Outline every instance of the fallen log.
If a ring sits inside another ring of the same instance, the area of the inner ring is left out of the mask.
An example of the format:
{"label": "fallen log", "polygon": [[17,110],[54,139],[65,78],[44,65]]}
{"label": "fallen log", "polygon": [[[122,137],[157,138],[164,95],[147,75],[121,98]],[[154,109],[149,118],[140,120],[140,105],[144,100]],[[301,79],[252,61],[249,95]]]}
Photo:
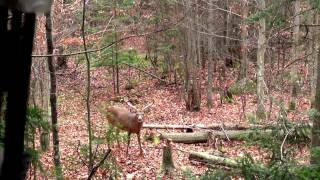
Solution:
{"label": "fallen log", "polygon": [[[217,165],[224,166],[232,168],[239,168],[241,167],[241,163],[235,160],[229,158],[212,155],[206,152],[190,152],[189,156],[189,160],[195,160],[200,162],[207,163],[211,165]],[[261,164],[260,164],[254,163],[256,164],[251,164],[251,170],[255,172],[267,172],[267,168]]]}
{"label": "fallen log", "polygon": [[219,123],[215,123],[213,124],[207,125],[201,124],[183,125],[170,125],[152,124],[145,124],[144,123],[143,128],[156,129],[198,129],[217,130],[221,130],[221,126],[222,127],[226,130],[243,130],[252,128],[249,126],[251,125],[241,124],[231,124],[229,123],[225,124]]}
{"label": "fallen log", "polygon": [[[184,143],[188,144],[195,143],[206,143],[209,139],[214,137],[222,139],[239,140],[244,140],[249,137],[254,137],[257,131],[253,130],[228,130],[226,131],[206,131],[202,132],[186,133],[161,133],[160,138],[163,139],[169,139],[173,142],[178,143]],[[265,135],[269,135],[273,131],[269,130],[262,130],[258,132],[261,133],[265,133]]]}
{"label": "fallen log", "polygon": [[207,163],[215,165],[220,165],[230,167],[239,167],[239,166],[238,162],[232,159],[227,158],[213,155],[210,154],[205,152],[190,152],[189,156],[189,160],[195,160],[200,162]]}
{"label": "fallen log", "polygon": [[[152,124],[143,124],[143,128],[154,129],[196,129],[215,130],[222,130],[222,126],[224,130],[238,130],[257,129],[270,129],[275,127],[279,125],[274,123],[272,124],[261,125],[253,124],[246,124],[218,123],[212,123],[214,124],[207,125],[201,124],[181,125],[172,125]],[[294,126],[299,127],[308,126],[312,127],[312,123],[296,123],[296,125]]]}
{"label": "fallen log", "polygon": [[163,133],[160,135],[160,139],[168,139],[172,141],[172,142],[179,143],[191,144],[194,143],[205,143],[208,141],[209,137],[209,132],[196,132],[192,133]]}

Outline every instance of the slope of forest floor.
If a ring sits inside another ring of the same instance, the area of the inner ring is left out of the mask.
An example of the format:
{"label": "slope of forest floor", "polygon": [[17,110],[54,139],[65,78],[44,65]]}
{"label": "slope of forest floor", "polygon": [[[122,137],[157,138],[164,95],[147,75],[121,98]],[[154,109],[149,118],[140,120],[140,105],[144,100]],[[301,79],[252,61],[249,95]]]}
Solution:
{"label": "slope of forest floor", "polygon": [[[128,76],[128,71],[122,70],[120,74],[120,96],[131,96],[138,94],[139,100],[139,107],[144,105],[154,100],[154,104],[145,116],[145,123],[190,125],[188,124],[200,124],[209,125],[213,123],[249,123],[247,119],[241,118],[242,108],[240,97],[235,96],[232,103],[220,103],[219,93],[215,92],[213,98],[214,105],[210,111],[206,107],[205,78],[203,81],[202,104],[200,112],[190,112],[186,111],[184,102],[180,86],[173,85],[167,86],[159,84],[157,81],[141,74],[139,85],[130,91],[124,91],[124,84]],[[69,61],[68,67],[58,77],[58,110],[60,141],[60,148],[63,167],[66,179],[85,179],[87,176],[87,170],[85,158],[81,152],[82,146],[88,143],[86,127],[85,90],[85,67],[81,64],[78,66]],[[122,142],[120,149],[116,146],[112,147],[112,158],[107,161],[116,161],[119,166],[111,168],[113,172],[117,171],[122,179],[130,177],[155,179],[160,172],[162,157],[162,151],[163,143],[157,144],[149,141],[143,140],[144,158],[139,157],[139,147],[137,141],[136,134],[131,137],[130,151],[127,157],[125,152],[126,146],[126,141]],[[100,67],[92,69],[91,119],[96,137],[105,138],[107,129],[107,121],[103,112],[103,109],[110,98],[114,96],[112,82],[112,72],[104,67]],[[201,163],[189,161],[187,152],[192,151],[215,151],[215,147],[211,144],[193,144],[189,145],[172,143],[175,167],[192,170],[196,174],[201,175],[207,170],[207,166]],[[245,145],[245,143],[240,141],[221,141],[227,157],[236,157],[241,156],[246,152],[251,153],[256,160],[263,161],[271,156],[262,149],[254,146]],[[305,112],[310,106],[309,98],[302,95],[298,97],[297,111],[288,114],[288,118],[293,121],[307,120]],[[256,96],[248,94],[246,97],[246,113],[253,113],[256,108]],[[303,147],[295,152],[297,158],[301,158],[302,161],[307,159],[309,155],[308,147]],[[287,105],[290,96],[290,92],[272,92],[273,97],[278,98],[283,98]],[[50,151],[41,158],[45,165],[46,169],[51,168],[52,156]],[[103,178],[111,171],[105,170],[108,169],[103,167],[98,170],[96,175],[98,179]],[[102,156],[107,149],[106,141],[97,148],[94,146],[94,150],[98,149],[97,155]],[[162,132],[167,130],[152,130],[142,129],[142,137],[152,133]],[[279,110],[278,106],[274,104],[272,107],[272,113],[271,120],[276,118]],[[236,77],[232,69],[228,69],[228,77]],[[231,84],[235,79],[227,79],[225,82]],[[136,72],[134,78],[139,78]],[[96,163],[101,159],[97,158]],[[219,75],[215,73],[215,78]],[[219,83],[215,81],[215,86]]]}

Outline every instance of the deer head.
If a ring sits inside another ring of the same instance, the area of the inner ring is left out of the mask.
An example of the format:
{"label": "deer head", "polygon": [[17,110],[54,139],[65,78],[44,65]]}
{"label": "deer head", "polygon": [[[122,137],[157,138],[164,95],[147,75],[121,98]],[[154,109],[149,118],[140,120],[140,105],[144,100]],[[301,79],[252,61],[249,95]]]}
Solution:
{"label": "deer head", "polygon": [[138,121],[142,122],[143,120],[144,114],[149,108],[151,106],[154,104],[154,99],[153,101],[144,107],[140,110],[130,102],[128,101],[126,102],[129,107],[135,111],[133,112],[136,116],[138,120]]}

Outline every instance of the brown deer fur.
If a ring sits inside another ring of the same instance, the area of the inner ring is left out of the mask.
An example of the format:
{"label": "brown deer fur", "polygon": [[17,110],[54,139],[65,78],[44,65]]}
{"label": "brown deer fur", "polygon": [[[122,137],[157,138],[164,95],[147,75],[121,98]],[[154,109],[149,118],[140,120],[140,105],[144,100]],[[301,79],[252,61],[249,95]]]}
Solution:
{"label": "brown deer fur", "polygon": [[117,128],[128,132],[128,140],[127,149],[126,153],[128,154],[128,150],[130,142],[130,137],[131,133],[133,133],[137,134],[140,151],[140,155],[144,155],[141,147],[140,136],[140,131],[142,127],[143,123],[142,116],[143,118],[143,113],[141,112],[133,113],[128,111],[127,109],[118,107],[109,107],[107,110],[108,114],[107,115],[108,122]]}

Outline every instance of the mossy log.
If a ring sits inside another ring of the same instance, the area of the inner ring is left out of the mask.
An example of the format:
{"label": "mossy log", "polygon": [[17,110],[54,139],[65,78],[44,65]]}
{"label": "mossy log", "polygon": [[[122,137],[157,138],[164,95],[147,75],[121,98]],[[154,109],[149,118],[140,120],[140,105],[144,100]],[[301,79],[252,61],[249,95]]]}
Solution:
{"label": "mossy log", "polygon": [[[233,168],[240,168],[242,164],[237,161],[226,157],[223,157],[212,155],[206,152],[191,152],[189,155],[189,160],[195,160],[200,162],[207,163],[211,165],[218,165]],[[267,168],[261,164],[254,163],[256,164],[252,164],[252,168],[251,170],[256,172],[267,171]]]}
{"label": "mossy log", "polygon": [[212,155],[208,153],[204,152],[191,152],[189,155],[189,160],[195,160],[201,162],[207,163],[215,165],[220,165],[230,167],[239,167],[239,166],[238,162],[232,159],[218,156]]}

